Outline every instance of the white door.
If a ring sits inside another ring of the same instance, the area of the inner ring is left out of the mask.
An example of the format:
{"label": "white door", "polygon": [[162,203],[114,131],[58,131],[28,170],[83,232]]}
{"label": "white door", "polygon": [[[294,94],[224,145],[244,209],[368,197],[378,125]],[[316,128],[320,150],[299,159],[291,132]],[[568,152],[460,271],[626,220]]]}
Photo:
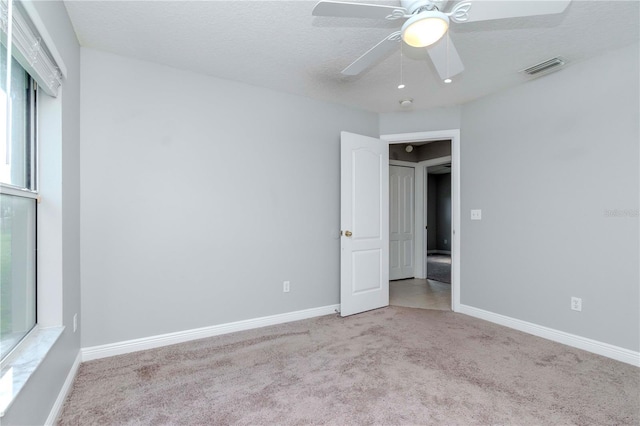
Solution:
{"label": "white door", "polygon": [[387,205],[389,195],[388,188],[388,144],[377,139],[345,132],[341,132],[341,280],[341,316],[347,316],[389,305],[389,217]]}
{"label": "white door", "polygon": [[394,280],[414,277],[414,228],[415,224],[414,213],[414,178],[415,172],[413,167],[390,166],[389,171],[390,213],[390,261],[389,278]]}

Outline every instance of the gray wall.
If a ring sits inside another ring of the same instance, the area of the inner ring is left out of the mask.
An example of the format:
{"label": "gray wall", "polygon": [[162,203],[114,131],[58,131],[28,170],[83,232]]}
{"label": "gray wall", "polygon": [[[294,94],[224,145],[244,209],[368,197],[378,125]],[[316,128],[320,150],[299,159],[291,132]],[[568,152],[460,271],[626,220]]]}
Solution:
{"label": "gray wall", "polygon": [[[37,2],[36,8],[62,57],[68,70],[68,74],[61,93],[62,111],[62,148],[58,154],[62,164],[49,164],[46,158],[42,159],[41,167],[62,167],[62,199],[60,205],[62,220],[62,263],[62,284],[63,322],[66,327],[62,335],[39,367],[32,376],[1,420],[2,425],[24,424],[31,425],[43,424],[49,414],[80,348],[80,333],[72,333],[73,314],[80,311],[80,301],[79,192],[79,160],[80,82],[80,52],[78,43],[62,2]],[[46,200],[47,194],[42,193]]]}
{"label": "gray wall", "polygon": [[[196,74],[82,48],[82,234],[82,345],[86,347],[339,303],[339,134],[343,130],[377,137],[379,120],[376,114]],[[282,280],[291,280],[291,293],[282,293]]]}
{"label": "gray wall", "polygon": [[437,230],[438,224],[437,218],[438,210],[438,191],[437,180],[433,177],[436,175],[429,175],[427,181],[427,252],[430,250],[437,250],[438,240]]}
{"label": "gray wall", "polygon": [[434,175],[437,184],[437,242],[436,249],[446,251],[451,251],[451,173]]}
{"label": "gray wall", "polygon": [[[467,104],[462,109],[461,154],[462,239],[461,244],[461,303],[636,351],[640,350],[639,261],[639,221],[637,215],[639,204],[639,46],[635,44],[565,69],[504,92]],[[583,312],[570,311],[570,296],[582,297]],[[469,210],[482,208],[482,220],[470,222]],[[624,212],[617,216],[606,214],[610,209]]]}
{"label": "gray wall", "polygon": [[460,118],[461,110],[461,106],[450,106],[452,107],[435,108],[424,111],[410,111],[387,113],[380,114],[379,125],[380,135],[441,130],[455,129],[459,129],[461,124]]}

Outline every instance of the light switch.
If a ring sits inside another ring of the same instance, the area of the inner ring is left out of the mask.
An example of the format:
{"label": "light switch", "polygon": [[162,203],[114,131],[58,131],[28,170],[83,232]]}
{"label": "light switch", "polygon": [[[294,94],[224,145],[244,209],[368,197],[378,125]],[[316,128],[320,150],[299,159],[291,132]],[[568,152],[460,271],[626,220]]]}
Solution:
{"label": "light switch", "polygon": [[471,210],[471,220],[481,220],[482,215],[480,209],[475,209]]}

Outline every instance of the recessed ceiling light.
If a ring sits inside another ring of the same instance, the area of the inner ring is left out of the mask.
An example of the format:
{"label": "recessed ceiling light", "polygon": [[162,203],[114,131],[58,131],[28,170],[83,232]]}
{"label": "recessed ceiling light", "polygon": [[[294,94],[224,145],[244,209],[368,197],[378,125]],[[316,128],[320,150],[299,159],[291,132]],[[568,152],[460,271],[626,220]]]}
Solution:
{"label": "recessed ceiling light", "polygon": [[404,84],[400,84],[399,86],[398,84],[398,89],[404,89],[406,86]]}
{"label": "recessed ceiling light", "polygon": [[444,83],[448,84],[452,82],[452,79],[448,78],[444,80]]}

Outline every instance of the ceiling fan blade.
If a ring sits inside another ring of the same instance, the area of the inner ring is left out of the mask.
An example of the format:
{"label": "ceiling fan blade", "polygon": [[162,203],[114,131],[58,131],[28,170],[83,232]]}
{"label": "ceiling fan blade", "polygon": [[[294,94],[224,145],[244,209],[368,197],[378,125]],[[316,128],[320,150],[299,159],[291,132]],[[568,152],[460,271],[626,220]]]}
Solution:
{"label": "ceiling fan blade", "polygon": [[401,39],[400,35],[400,31],[397,31],[388,36],[357,59],[340,73],[351,76],[360,74],[363,71],[376,63],[386,56],[392,51],[398,48],[398,43]]}
{"label": "ceiling fan blade", "polygon": [[327,1],[321,1],[313,8],[312,16],[326,16],[341,17],[362,18],[385,19],[393,20],[401,18],[405,16],[407,12],[404,8],[400,7],[380,5],[375,5],[356,3],[351,3]]}
{"label": "ceiling fan blade", "polygon": [[571,0],[559,0],[549,1],[539,0],[535,1],[529,0],[512,0],[508,1],[482,0],[473,0],[457,3],[450,13],[450,19],[455,22],[461,23],[530,16],[562,13],[568,6]]}
{"label": "ceiling fan blade", "polygon": [[440,41],[427,49],[427,51],[439,75],[442,80],[452,77],[462,72],[464,69],[461,59],[453,43],[448,34],[446,34]]}

